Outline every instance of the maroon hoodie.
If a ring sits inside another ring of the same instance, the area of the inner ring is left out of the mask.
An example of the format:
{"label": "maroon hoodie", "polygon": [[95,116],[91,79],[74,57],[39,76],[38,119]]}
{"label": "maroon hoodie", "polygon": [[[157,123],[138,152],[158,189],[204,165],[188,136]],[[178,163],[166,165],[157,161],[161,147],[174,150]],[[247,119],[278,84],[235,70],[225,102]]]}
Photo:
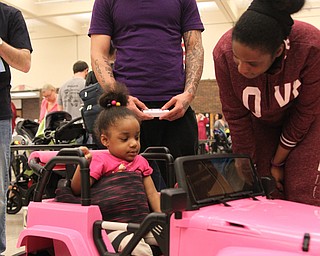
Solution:
{"label": "maroon hoodie", "polygon": [[282,133],[280,143],[287,148],[293,148],[305,136],[316,116],[320,114],[320,31],[311,25],[303,22],[295,21],[290,35],[286,43],[286,57],[283,58],[281,68],[272,74],[265,73],[253,79],[248,79],[240,74],[234,61],[231,43],[231,30],[224,34],[216,46],[213,52],[215,67],[216,77],[220,91],[220,96],[225,117],[230,127],[232,138],[234,152],[248,153],[253,157],[255,150],[253,138],[253,131],[251,121],[252,115],[267,125],[273,126],[282,125]]}
{"label": "maroon hoodie", "polygon": [[253,79],[248,79],[240,74],[234,61],[231,43],[231,31],[229,31],[220,39],[213,52],[217,82],[219,87],[223,112],[230,128],[233,153],[248,153],[257,165],[257,171],[260,176],[270,175],[271,160],[275,153],[279,142],[284,147],[291,150],[286,160],[284,168],[284,199],[320,206],[320,74],[320,31],[311,25],[303,22],[295,21],[290,35],[287,41],[285,54],[279,60],[277,66],[273,65],[267,72]]}

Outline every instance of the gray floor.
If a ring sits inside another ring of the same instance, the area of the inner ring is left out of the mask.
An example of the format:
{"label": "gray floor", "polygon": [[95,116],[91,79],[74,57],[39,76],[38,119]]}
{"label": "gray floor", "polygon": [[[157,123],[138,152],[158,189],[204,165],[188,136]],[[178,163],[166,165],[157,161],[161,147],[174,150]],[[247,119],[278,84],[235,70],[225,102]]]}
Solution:
{"label": "gray floor", "polygon": [[10,256],[11,256],[19,252],[23,251],[24,248],[16,248],[16,246],[20,232],[23,230],[23,212],[22,210],[16,214],[7,214],[6,218],[7,218],[6,222],[7,226],[6,230],[7,234],[7,250],[1,255]]}

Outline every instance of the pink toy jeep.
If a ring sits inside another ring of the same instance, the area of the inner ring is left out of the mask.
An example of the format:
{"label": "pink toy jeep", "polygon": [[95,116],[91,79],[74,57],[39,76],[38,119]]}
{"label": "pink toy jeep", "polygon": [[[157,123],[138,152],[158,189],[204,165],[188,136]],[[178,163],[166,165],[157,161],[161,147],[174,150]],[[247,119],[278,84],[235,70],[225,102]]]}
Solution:
{"label": "pink toy jeep", "polygon": [[[161,192],[161,204],[163,213],[150,213],[140,225],[132,224],[113,223],[102,220],[98,205],[90,205],[88,185],[88,167],[82,155],[67,157],[62,151],[61,155],[51,159],[41,171],[44,177],[36,194],[35,201],[30,203],[28,211],[27,227],[19,236],[18,247],[26,245],[26,254],[31,253],[37,254],[46,251],[54,255],[130,255],[139,240],[148,232],[152,232],[157,240],[163,255],[178,256],[191,256],[198,255],[205,256],[224,255],[228,256],[301,255],[320,255],[320,207],[306,205],[280,200],[271,200],[266,197],[261,180],[257,177],[250,159],[243,155],[224,154],[189,156],[176,159],[174,167],[179,188],[166,189]],[[82,206],[68,203],[59,203],[52,200],[41,202],[41,192],[43,192],[46,178],[55,164],[65,163],[71,159],[73,163],[80,164],[83,177]],[[106,237],[104,229],[112,228],[134,231],[134,236],[121,253],[115,253],[112,246]]]}

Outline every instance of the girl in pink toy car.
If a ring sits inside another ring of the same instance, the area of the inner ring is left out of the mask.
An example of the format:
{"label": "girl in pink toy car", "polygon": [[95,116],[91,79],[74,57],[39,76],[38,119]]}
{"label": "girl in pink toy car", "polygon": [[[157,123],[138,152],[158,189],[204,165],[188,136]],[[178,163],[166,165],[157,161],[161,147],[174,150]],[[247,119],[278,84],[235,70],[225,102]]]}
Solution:
{"label": "girl in pink toy car", "polygon": [[[90,163],[90,183],[92,187],[98,185],[104,193],[100,193],[101,198],[101,202],[108,201],[108,206],[101,210],[104,220],[124,222],[140,223],[149,212],[148,202],[153,212],[160,212],[160,197],[154,185],[151,175],[153,170],[149,165],[146,159],[139,155],[140,147],[140,124],[134,113],[127,108],[127,100],[128,94],[125,85],[118,83],[113,91],[109,91],[100,97],[99,102],[103,109],[100,113],[95,123],[97,136],[108,150],[102,150],[91,154],[88,148],[80,147]],[[156,242],[152,236],[141,240],[139,244],[133,252],[133,255],[153,255],[152,250],[148,243],[154,245]],[[132,235],[121,231],[115,231],[108,234],[111,241],[116,241],[119,235],[124,237],[112,245],[120,252]],[[78,167],[71,181],[71,187],[74,194],[79,195],[81,190],[80,177],[80,169]],[[114,204],[110,205],[111,200]]]}

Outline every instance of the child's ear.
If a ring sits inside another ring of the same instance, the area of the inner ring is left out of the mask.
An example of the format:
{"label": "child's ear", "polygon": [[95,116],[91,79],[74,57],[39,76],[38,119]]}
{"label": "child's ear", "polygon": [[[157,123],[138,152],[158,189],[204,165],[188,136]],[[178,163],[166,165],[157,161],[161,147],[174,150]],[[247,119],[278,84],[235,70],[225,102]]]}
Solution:
{"label": "child's ear", "polygon": [[107,148],[108,148],[109,144],[109,140],[107,136],[103,134],[101,134],[100,139],[102,144]]}

